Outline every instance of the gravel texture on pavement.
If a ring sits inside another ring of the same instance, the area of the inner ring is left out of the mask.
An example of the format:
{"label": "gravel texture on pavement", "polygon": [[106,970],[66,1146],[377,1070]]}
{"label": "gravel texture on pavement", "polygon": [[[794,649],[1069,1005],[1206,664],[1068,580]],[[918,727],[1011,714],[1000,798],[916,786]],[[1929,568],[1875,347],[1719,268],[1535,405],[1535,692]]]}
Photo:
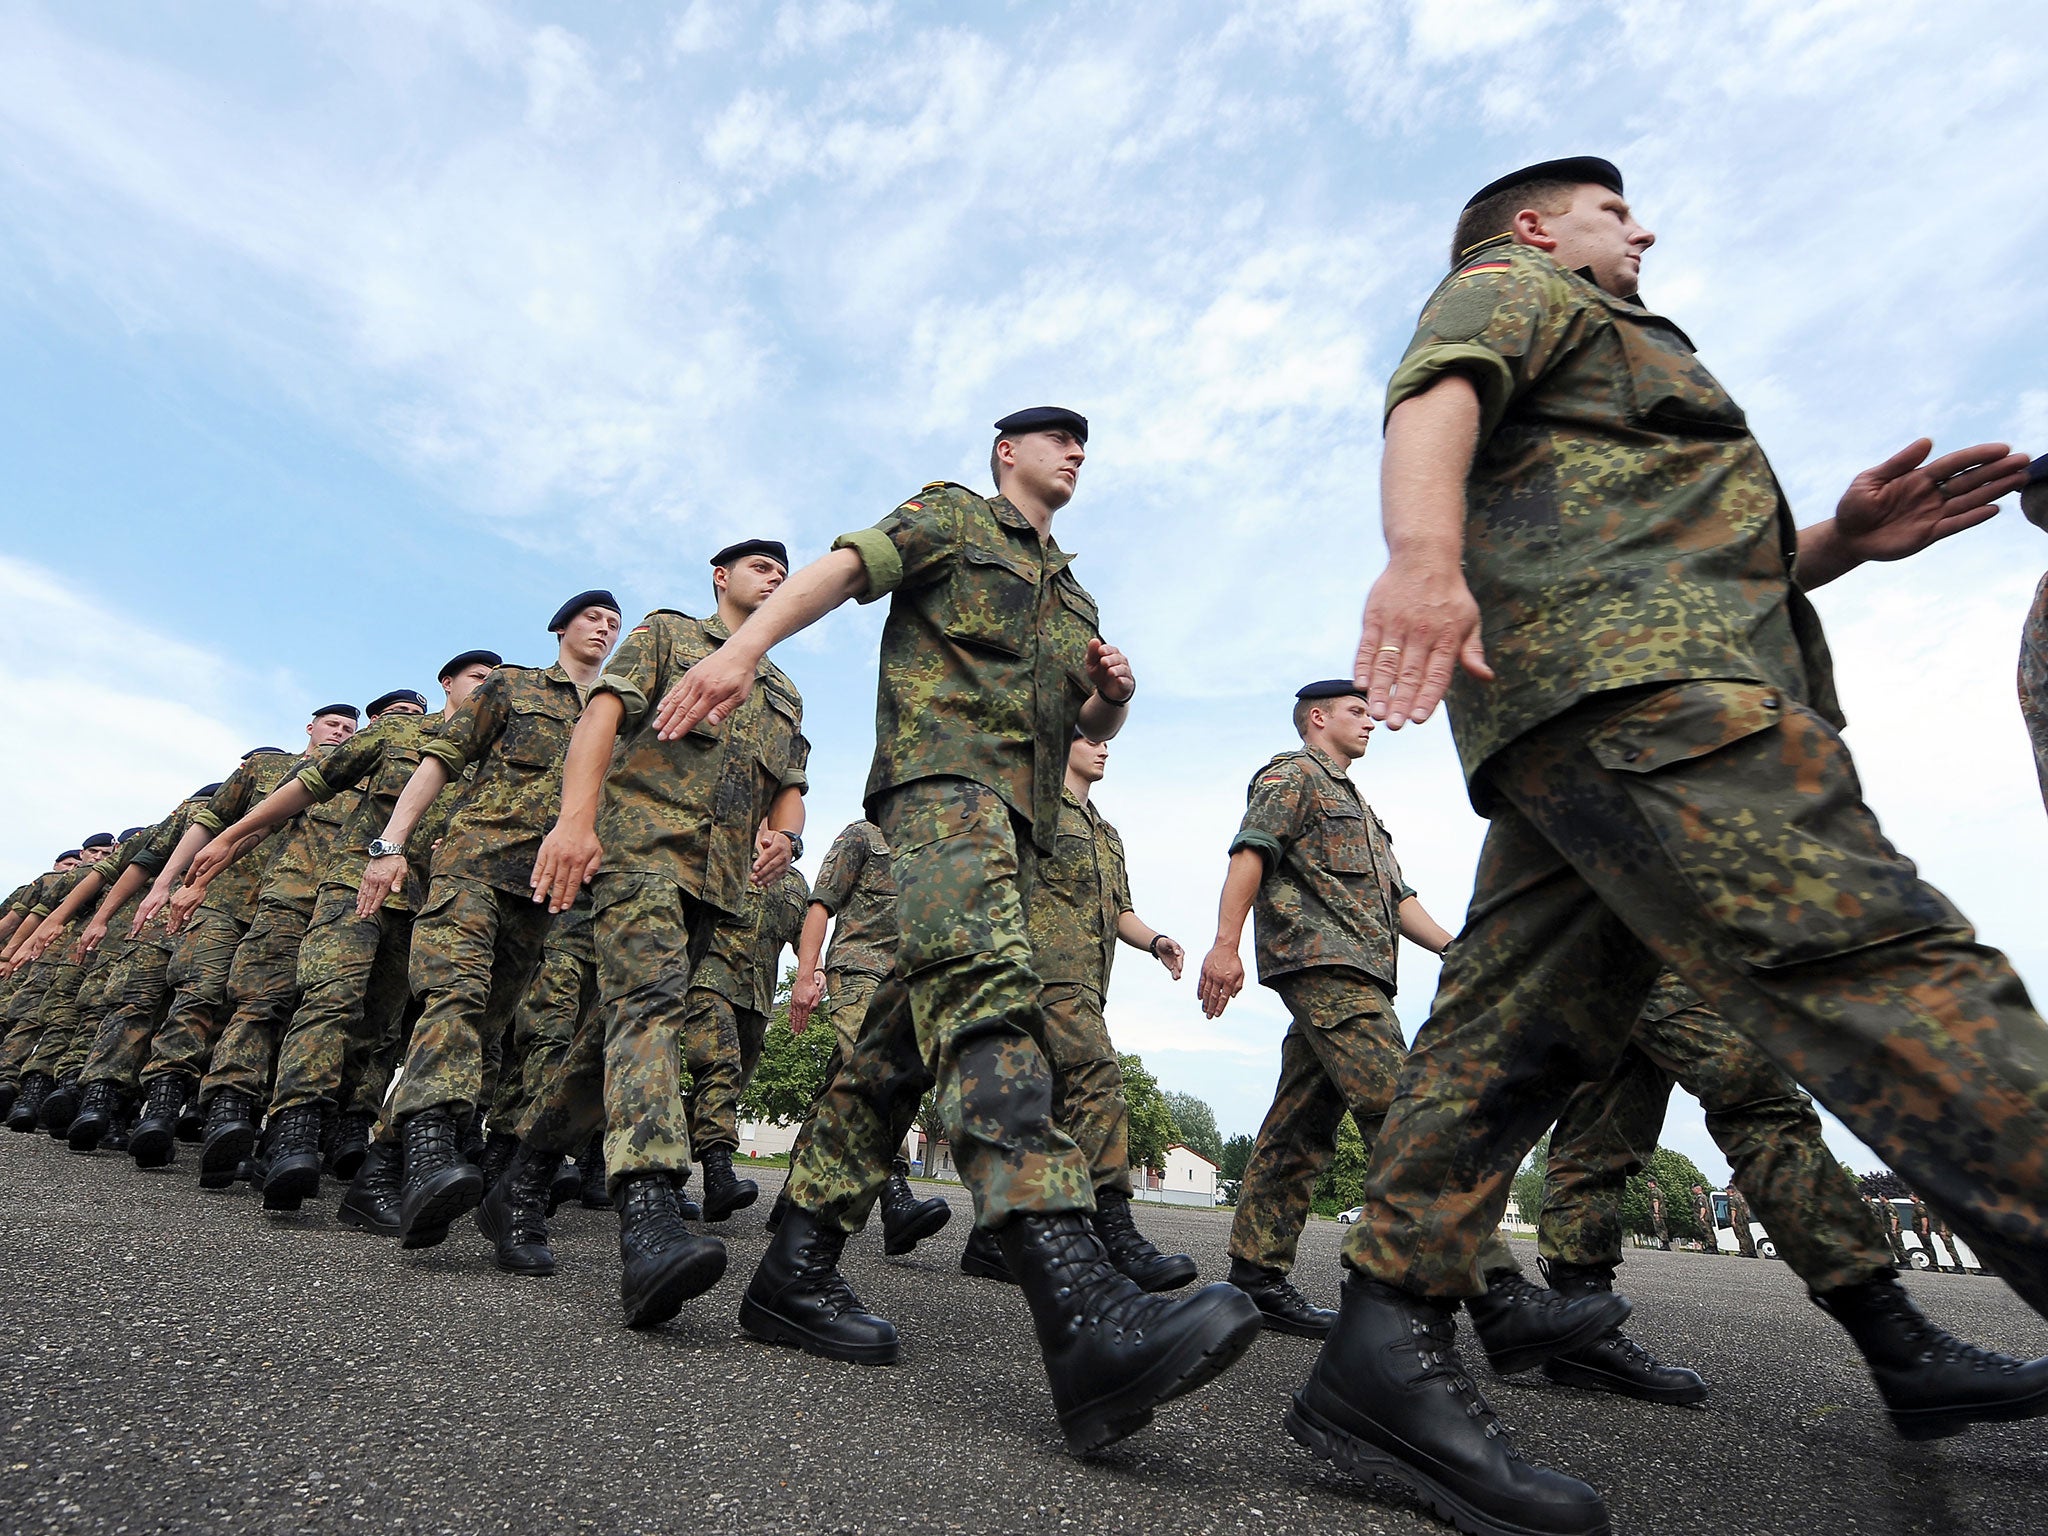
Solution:
{"label": "gravel texture on pavement", "polygon": [[[198,1191],[191,1146],[171,1169],[144,1173],[119,1154],[75,1155],[47,1136],[0,1135],[7,1278],[0,1316],[0,1532],[154,1533],[313,1531],[512,1532],[1439,1532],[1446,1529],[1396,1493],[1356,1485],[1295,1448],[1280,1419],[1317,1346],[1269,1334],[1219,1383],[1166,1409],[1151,1428],[1092,1463],[1064,1455],[1020,1295],[956,1271],[970,1209],[959,1186],[928,1185],[955,1205],[954,1223],[906,1259],[884,1260],[875,1229],[850,1241],[844,1268],[858,1291],[905,1334],[904,1361],[893,1369],[840,1365],[746,1340],[735,1323],[738,1296],[766,1244],[759,1222],[783,1175],[763,1168],[760,1203],[721,1225],[733,1259],[723,1283],[660,1331],[632,1335],[619,1324],[615,1217],[567,1206],[554,1222],[560,1273],[544,1281],[500,1275],[473,1226],[416,1255],[334,1223],[335,1185],[297,1216],[266,1216],[250,1190]],[[1979,1428],[1960,1438],[1916,1447],[1894,1437],[1854,1350],[1781,1263],[1643,1251],[1623,1269],[1637,1337],[1663,1358],[1697,1366],[1716,1389],[1703,1409],[1658,1407],[1554,1387],[1538,1373],[1500,1382],[1461,1329],[1472,1370],[1531,1456],[1590,1478],[1607,1494],[1617,1533],[2031,1533],[2047,1529],[2048,1422]],[[1907,1282],[1934,1318],[1975,1342],[2025,1355],[2048,1351],[2048,1327],[1993,1279],[1928,1274]],[[1194,1254],[1208,1279],[1224,1274],[1228,1212],[1138,1206],[1139,1223],[1161,1246]],[[1334,1305],[1342,1227],[1311,1222],[1296,1279],[1314,1299]]]}

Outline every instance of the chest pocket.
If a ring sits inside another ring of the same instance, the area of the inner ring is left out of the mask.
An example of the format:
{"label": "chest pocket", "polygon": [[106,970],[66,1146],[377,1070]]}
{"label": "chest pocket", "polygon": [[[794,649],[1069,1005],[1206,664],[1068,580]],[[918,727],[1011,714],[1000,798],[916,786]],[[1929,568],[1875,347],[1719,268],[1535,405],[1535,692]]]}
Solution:
{"label": "chest pocket", "polygon": [[1688,339],[1675,325],[1659,316],[1613,310],[1613,323],[1628,365],[1632,421],[1669,431],[1731,434],[1747,430],[1746,415],[1698,359]]}
{"label": "chest pocket", "polygon": [[1012,656],[1025,655],[1036,625],[1039,588],[1035,569],[1003,552],[972,545],[962,551],[951,584],[948,619],[942,630],[948,637]]}
{"label": "chest pocket", "polygon": [[1317,829],[1319,863],[1335,873],[1347,876],[1369,876],[1377,873],[1368,825],[1361,808],[1328,795],[1320,807],[1322,814]]}
{"label": "chest pocket", "polygon": [[563,760],[574,723],[544,709],[515,709],[508,721],[499,751],[507,763],[529,770],[551,770]]}

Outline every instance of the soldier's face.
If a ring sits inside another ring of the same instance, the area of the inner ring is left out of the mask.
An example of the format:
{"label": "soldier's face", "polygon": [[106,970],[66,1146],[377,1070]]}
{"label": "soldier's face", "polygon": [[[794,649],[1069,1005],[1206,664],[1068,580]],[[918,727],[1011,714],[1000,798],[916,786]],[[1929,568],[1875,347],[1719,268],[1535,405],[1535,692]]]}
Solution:
{"label": "soldier's face", "polygon": [[389,705],[376,716],[372,720],[380,720],[390,715],[422,715],[426,712],[422,706],[409,700],[400,700]]}
{"label": "soldier's face", "polygon": [[1638,292],[1642,255],[1655,241],[1655,234],[1638,223],[1624,198],[1603,186],[1581,185],[1568,208],[1560,214],[1536,214],[1533,224],[1525,229],[1521,221],[1530,218],[1532,209],[1517,215],[1518,238],[1547,250],[1568,270],[1589,269],[1602,290],[1626,298]]}
{"label": "soldier's face", "polygon": [[81,851],[81,862],[90,865],[100,862],[111,850],[104,846],[98,846]]}
{"label": "soldier's face", "polygon": [[79,859],[75,857],[56,860],[52,868],[59,872],[65,872],[75,869],[79,863]]}
{"label": "soldier's face", "polygon": [[740,559],[733,566],[714,568],[714,587],[743,614],[752,614],[786,579],[787,572],[779,562],[766,555],[754,554]]}
{"label": "soldier's face", "polygon": [[1315,711],[1324,717],[1324,740],[1329,749],[1351,760],[1356,760],[1364,755],[1375,724],[1368,712],[1366,701],[1355,695],[1348,695],[1325,702]]}
{"label": "soldier's face", "polygon": [[490,675],[492,669],[476,661],[452,676],[441,680],[450,710],[457,707]]}
{"label": "soldier's face", "polygon": [[1083,737],[1075,739],[1070,749],[1068,769],[1090,784],[1099,783],[1106,773],[1106,764],[1109,748],[1106,742],[1099,743]]}
{"label": "soldier's face", "polygon": [[307,727],[309,746],[316,748],[330,746],[349,739],[357,730],[356,721],[344,715],[326,714],[314,718]]}
{"label": "soldier's face", "polygon": [[1087,455],[1082,444],[1070,431],[1062,430],[1028,433],[1014,439],[1006,439],[998,448],[999,459],[1005,465],[1004,490],[1014,501],[1020,493],[1055,511],[1071,500],[1077,486],[1078,472]]}
{"label": "soldier's face", "polygon": [[561,632],[561,648],[564,654],[583,663],[592,665],[602,662],[610,653],[616,643],[620,629],[620,616],[608,608],[593,606],[581,611],[571,619]]}

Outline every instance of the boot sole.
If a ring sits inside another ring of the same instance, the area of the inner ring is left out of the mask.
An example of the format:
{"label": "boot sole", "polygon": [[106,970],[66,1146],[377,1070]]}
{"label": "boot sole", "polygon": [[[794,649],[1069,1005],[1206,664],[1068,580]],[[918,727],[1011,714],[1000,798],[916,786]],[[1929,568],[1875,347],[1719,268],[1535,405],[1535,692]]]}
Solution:
{"label": "boot sole", "polygon": [[1222,1374],[1244,1354],[1260,1332],[1259,1313],[1247,1297],[1241,1305],[1219,1315],[1202,1334],[1191,1337],[1132,1384],[1111,1396],[1060,1413],[1059,1419],[1069,1452],[1079,1457],[1095,1454],[1151,1424],[1156,1408],[1202,1388]]}
{"label": "boot sole", "polygon": [[1260,1309],[1261,1326],[1264,1330],[1294,1337],[1320,1339],[1327,1338],[1335,1325],[1335,1313],[1331,1315],[1330,1321],[1320,1326],[1287,1319]]}
{"label": "boot sole", "polygon": [[1503,1522],[1478,1510],[1426,1473],[1390,1453],[1335,1426],[1304,1404],[1297,1392],[1283,1421],[1288,1434],[1311,1454],[1362,1480],[1381,1478],[1401,1486],[1427,1506],[1438,1517],[1468,1536],[1612,1536],[1604,1505],[1595,1521],[1570,1532],[1554,1525],[1539,1527]]}
{"label": "boot sole", "polygon": [[357,1228],[381,1237],[396,1237],[399,1233],[399,1224],[395,1221],[387,1223],[381,1222],[371,1215],[344,1204],[337,1209],[336,1220],[341,1224]]}
{"label": "boot sole", "polygon": [[82,1154],[90,1154],[96,1151],[112,1127],[107,1120],[95,1120],[81,1117],[74,1120],[66,1139],[69,1150]]}
{"label": "boot sole", "polygon": [[2023,1397],[1999,1403],[1932,1409],[1889,1410],[1894,1427],[1900,1436],[1909,1441],[1927,1441],[1955,1436],[1977,1423],[2015,1422],[2039,1416],[2048,1410],[2048,1387]]}
{"label": "boot sole", "polygon": [[318,1197],[320,1182],[319,1158],[316,1153],[298,1155],[272,1166],[262,1185],[263,1206],[267,1211],[297,1211],[305,1200]]}
{"label": "boot sole", "polygon": [[[1497,1375],[1507,1376],[1532,1369],[1557,1355],[1569,1352],[1590,1344],[1623,1322],[1631,1315],[1632,1305],[1627,1298],[1609,1291],[1604,1297],[1608,1304],[1605,1312],[1558,1339],[1519,1347],[1496,1355],[1490,1350],[1486,1351],[1489,1363]],[[1481,1335],[1482,1350],[1486,1343]]]}
{"label": "boot sole", "polygon": [[765,1342],[793,1347],[813,1356],[845,1362],[869,1365],[895,1365],[900,1359],[900,1338],[881,1344],[858,1346],[844,1345],[825,1339],[779,1317],[749,1296],[743,1296],[738,1318],[745,1333]]}
{"label": "boot sole", "polygon": [[417,1204],[409,1200],[402,1201],[400,1234],[408,1248],[433,1246],[445,1239],[449,1224],[479,1207],[485,1192],[481,1176],[472,1166],[466,1165],[437,1175],[427,1183]]}
{"label": "boot sole", "polygon": [[[217,1188],[231,1184],[240,1165],[254,1150],[258,1135],[256,1126],[250,1122],[235,1122],[224,1126],[208,1136],[202,1146],[200,1169],[202,1187]],[[217,1183],[209,1183],[208,1179],[218,1179]]]}
{"label": "boot sole", "polygon": [[174,1163],[176,1155],[176,1143],[171,1126],[158,1122],[151,1122],[137,1128],[131,1135],[130,1153],[139,1168],[150,1169],[168,1166]]}
{"label": "boot sole", "polygon": [[477,1209],[475,1223],[480,1232],[493,1246],[495,1266],[503,1272],[530,1277],[549,1277],[556,1273],[557,1265],[552,1252],[541,1245],[547,1257],[522,1262],[509,1260],[501,1241],[502,1229],[492,1202],[488,1196]]}
{"label": "boot sole", "polygon": [[715,1287],[727,1268],[727,1254],[721,1245],[698,1249],[660,1274],[651,1285],[631,1297],[622,1290],[622,1302],[627,1328],[644,1329],[660,1326],[676,1316],[686,1302]]}
{"label": "boot sole", "polygon": [[[901,1256],[912,1252],[920,1242],[934,1235],[947,1226],[952,1214],[951,1206],[942,1202],[935,1209],[921,1212],[892,1231],[884,1223],[884,1256]],[[766,1227],[771,1233],[779,1226],[777,1222]]]}
{"label": "boot sole", "polygon": [[707,1222],[721,1222],[734,1214],[755,1204],[758,1198],[758,1188],[749,1183],[738,1190],[728,1203],[718,1204],[707,1198],[703,1203],[703,1220]]}
{"label": "boot sole", "polygon": [[1147,1276],[1127,1270],[1122,1272],[1143,1290],[1151,1294],[1159,1294],[1185,1287],[1199,1277],[1198,1267],[1192,1259],[1181,1255],[1179,1260],[1158,1268],[1147,1266]]}
{"label": "boot sole", "polygon": [[962,1274],[1010,1285],[1018,1284],[1014,1274],[1007,1267],[963,1254],[959,1267]]}
{"label": "boot sole", "polygon": [[1579,1389],[1596,1391],[1664,1405],[1689,1406],[1705,1401],[1710,1394],[1710,1388],[1703,1382],[1696,1386],[1655,1389],[1560,1357],[1552,1357],[1541,1366],[1545,1376],[1561,1385]]}

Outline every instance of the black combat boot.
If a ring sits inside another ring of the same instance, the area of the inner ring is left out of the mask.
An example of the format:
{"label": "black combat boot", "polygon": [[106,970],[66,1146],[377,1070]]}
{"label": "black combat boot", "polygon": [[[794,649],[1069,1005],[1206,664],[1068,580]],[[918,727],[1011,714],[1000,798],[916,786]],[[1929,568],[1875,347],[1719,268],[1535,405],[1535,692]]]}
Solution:
{"label": "black combat boot", "polygon": [[901,1347],[894,1325],[868,1311],[836,1266],[847,1234],[819,1223],[811,1213],[787,1206],[763,1260],[744,1293],[738,1317],[745,1332],[765,1341],[790,1345],[824,1358],[868,1364],[895,1364]]}
{"label": "black combat boot", "polygon": [[603,1151],[603,1132],[594,1134],[576,1163],[581,1180],[580,1203],[586,1209],[613,1209],[614,1204],[609,1188]]}
{"label": "black combat boot", "polygon": [[1167,1255],[1156,1248],[1135,1225],[1131,1212],[1129,1196],[1117,1190],[1098,1191],[1094,1227],[1113,1264],[1145,1291],[1155,1293],[1178,1289],[1196,1280],[1198,1273],[1195,1261],[1187,1255]]}
{"label": "black combat boot", "polygon": [[337,1119],[329,1165],[334,1177],[343,1180],[352,1180],[360,1167],[369,1147],[371,1135],[377,1117],[375,1112],[352,1109],[341,1114]]}
{"label": "black combat boot", "polygon": [[74,1075],[68,1078],[60,1079],[46,1096],[40,1110],[38,1124],[55,1139],[66,1139],[69,1128],[77,1112],[81,1093],[78,1076]]}
{"label": "black combat boot", "polygon": [[400,1218],[401,1245],[408,1249],[434,1246],[445,1239],[450,1222],[477,1207],[484,1193],[481,1173],[460,1151],[461,1126],[453,1110],[443,1105],[416,1112],[403,1125],[404,1188]]}
{"label": "black combat boot", "polygon": [[[1560,1384],[1593,1390],[1605,1391],[1658,1403],[1689,1405],[1704,1401],[1710,1390],[1699,1373],[1687,1367],[1663,1364],[1619,1328],[1611,1328],[1588,1345],[1555,1355],[1542,1363],[1544,1374]],[[1613,1291],[1613,1265],[1584,1266],[1538,1259],[1553,1292],[1569,1297]]]}
{"label": "black combat boot", "polygon": [[496,1266],[510,1273],[534,1276],[553,1275],[557,1264],[548,1242],[546,1219],[548,1194],[563,1155],[519,1146],[506,1169],[489,1190],[477,1212],[477,1227],[494,1246]]}
{"label": "black combat boot", "polygon": [[149,1079],[143,1109],[131,1135],[130,1152],[139,1168],[155,1168],[170,1165],[176,1157],[175,1129],[178,1119],[196,1091],[197,1083],[183,1073],[163,1073]]}
{"label": "black combat boot", "polygon": [[1898,1432],[1908,1440],[1929,1440],[1957,1434],[1972,1423],[2013,1421],[2048,1412],[2048,1357],[2025,1361],[1962,1342],[1924,1316],[1890,1271],[1868,1281],[1813,1295],[1812,1300],[1844,1326],[1862,1353]]}
{"label": "black combat boot", "polygon": [[1149,1296],[1112,1265],[1085,1211],[1014,1215],[998,1234],[1003,1253],[1030,1306],[1060,1426],[1073,1455],[1090,1455],[1146,1426],[1159,1405],[1199,1389],[1227,1369],[1254,1341],[1260,1328],[1258,1309],[1236,1287],[1214,1283],[1183,1299]]}
{"label": "black combat boot", "polygon": [[19,1083],[15,1081],[0,1082],[0,1122],[10,1114],[19,1092]]}
{"label": "black combat boot", "polygon": [[1626,1297],[1607,1289],[1569,1297],[1530,1282],[1518,1270],[1487,1277],[1487,1291],[1465,1302],[1477,1335],[1496,1374],[1509,1375],[1535,1367],[1549,1357],[1586,1346],[1625,1320],[1633,1309]]}
{"label": "black combat boot", "polygon": [[1260,1312],[1262,1328],[1299,1337],[1321,1338],[1328,1334],[1337,1321],[1338,1312],[1314,1305],[1293,1286],[1286,1272],[1233,1257],[1228,1277],[1230,1283],[1246,1292]]}
{"label": "black combat boot", "polygon": [[201,1143],[205,1127],[205,1114],[199,1102],[199,1082],[194,1079],[181,1104],[174,1123],[174,1133],[177,1140],[189,1144]]}
{"label": "black combat boot", "polygon": [[326,1118],[326,1108],[317,1102],[290,1107],[270,1117],[266,1150],[267,1168],[262,1185],[264,1209],[275,1211],[297,1211],[306,1199],[318,1197],[323,1158],[321,1147]]}
{"label": "black combat boot", "polygon": [[[908,1163],[897,1157],[879,1202],[883,1230],[885,1256],[898,1256],[912,1252],[919,1242],[943,1229],[950,1220],[951,1206],[940,1197],[919,1200],[907,1182]],[[786,1209],[786,1184],[784,1193],[778,1195],[778,1206]],[[771,1212],[769,1231],[775,1230],[775,1218]]]}
{"label": "black combat boot", "polygon": [[1008,1284],[1018,1283],[1009,1266],[1000,1242],[996,1235],[977,1224],[970,1227],[967,1241],[959,1262],[960,1271],[965,1274]]}
{"label": "black combat boot", "polygon": [[67,1143],[72,1151],[87,1154],[94,1152],[116,1127],[123,1113],[122,1095],[113,1083],[101,1080],[85,1085],[79,1108],[67,1132]]}
{"label": "black combat boot", "polygon": [[106,1150],[119,1153],[128,1151],[133,1121],[133,1108],[126,1094],[117,1088],[114,1090],[116,1106],[114,1115],[99,1145]]}
{"label": "black combat boot", "polygon": [[546,1215],[551,1218],[561,1205],[579,1197],[582,1185],[581,1174],[576,1164],[566,1156],[558,1161],[548,1195]]}
{"label": "black combat boot", "polygon": [[37,1129],[44,1100],[55,1087],[55,1080],[47,1074],[40,1072],[28,1072],[21,1078],[18,1095],[6,1119],[6,1126],[11,1131],[27,1134]]}
{"label": "black combat boot", "polygon": [[373,1140],[337,1210],[336,1220],[380,1236],[393,1237],[399,1234],[402,1191],[401,1160],[395,1148]]}
{"label": "black combat boot", "polygon": [[764,1231],[771,1235],[777,1232],[790,1207],[787,1180],[778,1193],[764,1221]]}
{"label": "black combat boot", "polygon": [[261,1111],[253,1097],[238,1090],[224,1088],[216,1091],[208,1106],[206,1130],[202,1143],[199,1183],[202,1188],[228,1188],[234,1183],[239,1165],[255,1148]]}
{"label": "black combat boot", "polygon": [[701,1160],[704,1175],[702,1219],[708,1222],[723,1221],[734,1212],[751,1206],[759,1196],[756,1181],[738,1179],[732,1170],[732,1149],[722,1146],[710,1146],[702,1149]]}
{"label": "black combat boot", "polygon": [[484,1141],[481,1155],[475,1164],[483,1178],[486,1194],[493,1187],[511,1164],[520,1147],[519,1138],[512,1133],[492,1130]]}
{"label": "black combat boot", "polygon": [[1284,1420],[1289,1434],[1311,1452],[1361,1479],[1383,1476],[1412,1489],[1436,1514],[1476,1536],[1608,1536],[1605,1502],[1590,1485],[1524,1460],[1469,1375],[1455,1348],[1456,1304],[1430,1302],[1351,1274],[1341,1288],[1339,1318]]}
{"label": "black combat boot", "polygon": [[618,1206],[620,1214],[621,1299],[628,1328],[653,1328],[673,1318],[688,1300],[712,1288],[723,1275],[728,1258],[723,1241],[692,1231],[681,1214],[673,1176],[665,1171],[630,1174],[621,1179]]}

